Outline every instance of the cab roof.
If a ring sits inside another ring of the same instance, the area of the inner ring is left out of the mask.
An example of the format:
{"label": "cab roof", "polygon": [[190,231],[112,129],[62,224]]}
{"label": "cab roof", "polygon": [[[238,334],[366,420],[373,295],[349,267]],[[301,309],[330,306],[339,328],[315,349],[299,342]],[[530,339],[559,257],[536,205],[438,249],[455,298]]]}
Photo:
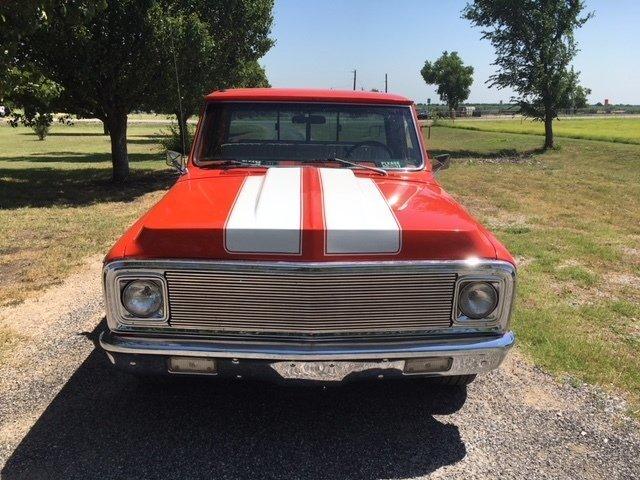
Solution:
{"label": "cab roof", "polygon": [[240,88],[215,91],[206,96],[206,101],[243,101],[300,102],[324,102],[347,103],[384,104],[405,105],[412,105],[412,101],[402,96],[388,93],[344,90],[312,89],[268,88]]}

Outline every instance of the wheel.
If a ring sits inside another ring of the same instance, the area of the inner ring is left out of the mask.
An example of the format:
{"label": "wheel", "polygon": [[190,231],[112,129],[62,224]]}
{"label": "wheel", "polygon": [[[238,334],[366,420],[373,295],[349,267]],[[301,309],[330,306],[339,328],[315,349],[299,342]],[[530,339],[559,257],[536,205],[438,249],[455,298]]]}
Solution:
{"label": "wheel", "polygon": [[438,385],[449,386],[464,386],[468,385],[474,381],[476,377],[476,374],[471,374],[469,375],[454,375],[450,376],[434,377],[431,379],[434,383]]}

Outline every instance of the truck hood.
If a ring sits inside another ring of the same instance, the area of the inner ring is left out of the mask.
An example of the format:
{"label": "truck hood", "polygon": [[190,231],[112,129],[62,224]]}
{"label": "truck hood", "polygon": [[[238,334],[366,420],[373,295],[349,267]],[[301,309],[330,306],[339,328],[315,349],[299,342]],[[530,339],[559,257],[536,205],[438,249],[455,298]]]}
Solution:
{"label": "truck hood", "polygon": [[288,261],[432,260],[480,258],[496,258],[495,240],[435,182],[417,174],[380,176],[368,172],[337,168],[293,167],[262,170],[219,170],[209,176],[186,178],[176,183],[162,199],[125,234],[108,255],[107,260],[125,257],[138,258],[230,259]]}

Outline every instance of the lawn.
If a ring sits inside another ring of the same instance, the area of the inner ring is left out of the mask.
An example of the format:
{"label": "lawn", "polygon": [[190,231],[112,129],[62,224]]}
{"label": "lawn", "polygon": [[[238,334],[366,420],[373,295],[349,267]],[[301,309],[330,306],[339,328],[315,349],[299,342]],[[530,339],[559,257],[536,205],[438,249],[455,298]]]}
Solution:
{"label": "lawn", "polygon": [[[559,138],[560,149],[542,154],[536,152],[542,141],[538,136],[434,127],[429,142],[433,154],[450,152],[455,163],[438,177],[445,187],[503,240],[519,261],[519,284],[514,323],[521,351],[548,370],[628,393],[636,410],[640,408],[640,145]],[[159,125],[132,125],[128,133],[133,172],[131,183],[124,188],[110,185],[109,143],[98,124],[79,124],[69,127],[56,125],[51,136],[41,143],[26,129],[0,128],[0,232],[0,304],[14,303],[61,279],[90,254],[103,253],[119,234],[157,199],[174,178],[166,171],[157,144]],[[9,332],[0,332],[0,347],[16,342]]]}
{"label": "lawn", "polygon": [[32,292],[61,280],[88,255],[104,252],[119,234],[160,195],[158,190],[165,189],[171,180],[156,142],[158,130],[164,128],[157,125],[134,125],[129,128],[129,150],[131,155],[132,181],[124,187],[116,187],[110,184],[111,167],[109,137],[102,135],[101,124],[79,123],[73,126],[56,125],[45,141],[39,141],[30,130],[22,127],[13,129],[4,124],[0,126],[0,201],[0,243],[0,305],[20,301]]}
{"label": "lawn", "polygon": [[[640,144],[640,118],[604,117],[597,118],[565,118],[554,121],[554,136],[580,139],[590,139],[621,143]],[[478,119],[459,119],[452,122],[448,120],[439,120],[438,123],[446,126],[471,130],[513,133],[523,133],[537,135],[544,135],[544,123],[518,117],[517,119],[488,120]]]}
{"label": "lawn", "polygon": [[559,150],[543,154],[530,154],[541,144],[536,136],[482,132],[436,127],[432,129],[430,143],[433,153],[450,153],[454,158],[453,166],[439,177],[443,185],[483,222],[491,228],[517,258],[519,263],[519,282],[514,321],[520,347],[538,364],[553,372],[566,372],[576,378],[628,392],[638,415],[640,406],[640,146],[594,141],[562,139]]}

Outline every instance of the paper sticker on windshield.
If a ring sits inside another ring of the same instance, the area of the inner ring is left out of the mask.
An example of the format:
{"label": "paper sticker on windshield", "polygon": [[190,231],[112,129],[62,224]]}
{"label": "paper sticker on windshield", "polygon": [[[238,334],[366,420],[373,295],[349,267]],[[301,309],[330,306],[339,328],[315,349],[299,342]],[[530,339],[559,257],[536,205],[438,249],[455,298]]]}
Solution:
{"label": "paper sticker on windshield", "polygon": [[392,168],[403,168],[401,162],[397,161],[381,161],[380,164],[381,168],[385,169]]}

